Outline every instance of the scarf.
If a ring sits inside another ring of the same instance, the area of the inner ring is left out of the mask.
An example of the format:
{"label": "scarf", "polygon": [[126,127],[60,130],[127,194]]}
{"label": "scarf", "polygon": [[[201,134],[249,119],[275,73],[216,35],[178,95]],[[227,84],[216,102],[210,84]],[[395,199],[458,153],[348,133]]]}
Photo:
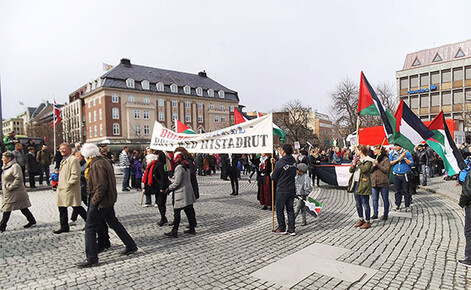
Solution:
{"label": "scarf", "polygon": [[88,181],[88,176],[90,168],[90,166],[94,158],[89,158],[86,162],[86,168],[84,172],[84,176],[87,181]]}
{"label": "scarf", "polygon": [[145,171],[143,178],[143,183],[149,186],[152,186],[153,182],[153,177],[152,173],[155,165],[157,161],[158,160],[154,160],[148,165]]}
{"label": "scarf", "polygon": [[177,152],[176,154],[175,152],[174,159],[175,165],[177,165],[181,164],[182,167],[186,169],[189,168],[189,162],[185,159],[184,159],[182,154],[179,153],[181,152]]}

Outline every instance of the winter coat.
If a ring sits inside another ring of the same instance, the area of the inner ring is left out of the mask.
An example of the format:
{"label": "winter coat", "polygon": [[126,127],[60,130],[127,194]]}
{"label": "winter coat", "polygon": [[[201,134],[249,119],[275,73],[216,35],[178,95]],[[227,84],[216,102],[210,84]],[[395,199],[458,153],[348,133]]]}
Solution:
{"label": "winter coat", "polygon": [[129,168],[130,166],[130,161],[127,152],[123,150],[120,154],[119,157],[119,166],[122,168]]}
{"label": "winter coat", "polygon": [[174,209],[180,209],[192,204],[196,201],[193,189],[191,183],[191,176],[190,169],[184,169],[181,164],[178,164],[174,171],[174,179],[173,183],[169,186],[169,190],[174,192]]}
{"label": "winter coat", "polygon": [[462,192],[460,196],[459,203],[460,206],[464,208],[464,207],[469,206],[471,205],[471,171],[469,171],[466,176],[464,183],[462,185]]}
{"label": "winter coat", "polygon": [[302,175],[297,174],[295,178],[296,194],[298,196],[306,196],[310,194],[312,190],[311,180],[308,174],[306,173]]}
{"label": "winter coat", "polygon": [[353,188],[355,180],[354,179],[355,171],[359,170],[359,176],[358,185],[355,194],[362,195],[371,195],[372,193],[371,179],[370,178],[372,165],[374,161],[371,157],[367,156],[363,160],[359,160],[356,166],[352,164],[349,169],[349,172],[352,173],[349,182],[349,189]]}
{"label": "winter coat", "polygon": [[[147,194],[156,194],[160,192],[158,191],[165,191],[165,190],[168,186],[170,182],[168,178],[168,175],[164,168],[164,166],[161,161],[156,161],[154,164],[152,172],[152,187],[145,183],[145,180],[143,180],[144,184],[144,190],[145,188]],[[150,170],[150,166],[152,166],[152,163],[149,163],[149,164],[146,169],[146,170]]]}
{"label": "winter coat", "polygon": [[290,196],[295,196],[296,192],[295,184],[296,168],[296,161],[292,155],[286,155],[276,162],[274,168],[272,175],[272,179],[275,183],[276,187],[276,194],[287,194]]}
{"label": "winter coat", "polygon": [[24,209],[30,207],[31,205],[26,189],[23,182],[23,177],[22,170],[15,160],[13,160],[3,166],[3,171],[1,176],[2,184],[2,203],[1,212],[10,212],[16,210]]}
{"label": "winter coat", "polygon": [[24,167],[25,167],[26,163],[26,159],[25,155],[22,150],[15,150],[11,152],[15,155],[15,159],[19,166]]}
{"label": "winter coat", "polygon": [[14,151],[15,149],[15,147],[16,139],[12,138],[14,137],[6,136],[3,141],[5,147],[7,151]]}
{"label": "winter coat", "polygon": [[81,192],[80,179],[81,169],[79,161],[75,156],[69,155],[66,159],[62,161],[60,166],[59,173],[59,178],[57,190],[57,207],[80,206],[81,204]]}
{"label": "winter coat", "polygon": [[113,206],[117,200],[116,178],[114,172],[113,168],[110,162],[101,156],[98,156],[93,159],[90,164],[88,174],[88,185],[89,193],[91,197],[91,203],[98,206],[98,208],[108,208]]}
{"label": "winter coat", "polygon": [[39,164],[43,166],[50,166],[52,162],[52,157],[51,153],[47,150],[46,151],[42,150],[41,150],[37,152],[37,156],[36,157]]}
{"label": "winter coat", "polygon": [[39,174],[41,171],[39,164],[36,159],[36,156],[33,154],[29,152],[26,155],[26,162],[27,168],[29,173]]}
{"label": "winter coat", "polygon": [[374,187],[389,187],[389,177],[390,163],[389,159],[387,155],[380,155],[378,158],[378,163],[377,165],[372,167],[371,174],[371,186]]}

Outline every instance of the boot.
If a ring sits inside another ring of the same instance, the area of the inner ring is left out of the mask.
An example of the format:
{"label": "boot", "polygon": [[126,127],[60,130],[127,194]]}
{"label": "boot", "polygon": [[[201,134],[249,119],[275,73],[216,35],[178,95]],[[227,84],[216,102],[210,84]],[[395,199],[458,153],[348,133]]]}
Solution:
{"label": "boot", "polygon": [[356,227],[360,227],[364,225],[362,224],[365,224],[365,222],[362,218],[361,220],[357,222],[354,226]]}
{"label": "boot", "polygon": [[165,233],[163,234],[168,237],[177,238],[178,236],[178,231],[174,229],[172,229],[172,231]]}
{"label": "boot", "polygon": [[158,226],[162,227],[164,225],[167,223],[168,223],[168,221],[166,217],[165,216],[158,222]]}
{"label": "boot", "polygon": [[361,227],[360,225],[360,229],[367,229],[371,227],[371,226],[370,222],[365,222]]}
{"label": "boot", "polygon": [[166,213],[166,209],[165,205],[159,205],[158,207],[161,217],[160,221],[158,223],[159,226],[163,226],[164,224],[168,223],[168,221],[165,215]]}
{"label": "boot", "polygon": [[28,228],[36,224],[36,221],[34,217],[30,211],[26,208],[21,210],[24,216],[27,218],[28,222],[27,224],[22,227],[27,228]]}

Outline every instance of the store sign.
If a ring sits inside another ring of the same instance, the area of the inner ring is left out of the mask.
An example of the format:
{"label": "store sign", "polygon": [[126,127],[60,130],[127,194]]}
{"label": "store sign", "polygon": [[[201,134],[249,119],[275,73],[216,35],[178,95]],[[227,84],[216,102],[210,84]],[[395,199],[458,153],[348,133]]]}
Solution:
{"label": "store sign", "polygon": [[437,86],[436,85],[432,85],[431,87],[430,85],[430,88],[423,89],[417,90],[410,90],[406,92],[409,94],[423,93],[426,92],[433,91],[437,89]]}

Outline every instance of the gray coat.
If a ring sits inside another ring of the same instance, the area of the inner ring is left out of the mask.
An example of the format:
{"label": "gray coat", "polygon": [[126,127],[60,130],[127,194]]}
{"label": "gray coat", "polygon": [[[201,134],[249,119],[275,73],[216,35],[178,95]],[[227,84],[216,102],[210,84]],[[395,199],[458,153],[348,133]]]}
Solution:
{"label": "gray coat", "polygon": [[13,160],[3,166],[2,179],[2,203],[1,212],[10,212],[16,210],[24,209],[30,207],[31,205],[28,195],[24,186],[22,170],[15,160]]}
{"label": "gray coat", "polygon": [[15,155],[16,162],[22,167],[24,167],[26,164],[26,159],[24,153],[21,151],[15,150],[11,152]]}
{"label": "gray coat", "polygon": [[169,188],[170,191],[174,191],[174,208],[177,209],[183,208],[194,203],[196,200],[192,186],[191,182],[190,169],[184,169],[180,164],[175,167],[174,173],[174,178],[175,178]]}

